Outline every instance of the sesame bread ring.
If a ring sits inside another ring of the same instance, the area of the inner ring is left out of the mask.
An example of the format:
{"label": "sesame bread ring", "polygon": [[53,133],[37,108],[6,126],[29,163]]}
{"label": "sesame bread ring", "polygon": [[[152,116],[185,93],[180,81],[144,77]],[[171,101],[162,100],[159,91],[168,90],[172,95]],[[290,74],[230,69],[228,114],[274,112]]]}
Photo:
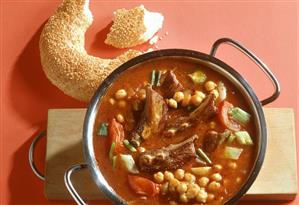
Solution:
{"label": "sesame bread ring", "polygon": [[45,25],[40,37],[40,49],[41,63],[44,71],[49,80],[66,94],[81,101],[89,101],[95,91],[101,82],[116,68],[128,60],[140,54],[138,51],[130,50],[119,56],[114,59],[103,59],[89,55],[87,53],[84,47],[85,45],[85,32],[92,23],[93,19],[92,13],[89,9],[89,0],[64,0]]}

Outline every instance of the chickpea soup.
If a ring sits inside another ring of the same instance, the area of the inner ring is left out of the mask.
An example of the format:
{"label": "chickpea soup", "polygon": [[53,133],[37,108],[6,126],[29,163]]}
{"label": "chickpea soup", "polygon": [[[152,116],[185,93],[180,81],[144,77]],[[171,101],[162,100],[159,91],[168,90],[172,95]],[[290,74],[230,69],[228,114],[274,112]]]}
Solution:
{"label": "chickpea soup", "polygon": [[253,165],[256,143],[254,120],[249,106],[233,84],[216,72],[200,64],[181,59],[160,59],[147,62],[124,72],[113,83],[101,101],[95,127],[94,148],[99,166],[106,179],[116,192],[130,204],[159,204],[163,205],[194,204],[204,204],[211,205],[222,204],[233,196],[241,187],[248,176]]}

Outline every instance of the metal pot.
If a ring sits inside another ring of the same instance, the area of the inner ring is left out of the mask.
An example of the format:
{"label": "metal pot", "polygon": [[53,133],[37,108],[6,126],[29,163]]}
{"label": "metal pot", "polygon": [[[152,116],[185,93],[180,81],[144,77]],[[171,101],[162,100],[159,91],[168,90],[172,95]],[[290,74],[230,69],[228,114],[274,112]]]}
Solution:
{"label": "metal pot", "polygon": [[[268,67],[257,57],[251,52],[239,43],[231,39],[223,38],[216,41],[213,45],[210,54],[201,53],[197,51],[181,49],[172,49],[160,50],[144,54],[128,61],[119,67],[109,75],[99,87],[92,99],[90,103],[85,117],[83,131],[83,150],[84,158],[86,163],[72,166],[65,172],[65,183],[67,188],[74,199],[77,203],[82,205],[86,204],[73,187],[71,180],[72,173],[79,170],[88,168],[95,182],[100,190],[110,199],[115,203],[125,205],[128,203],[119,196],[107,182],[99,169],[95,156],[93,144],[93,131],[96,118],[99,113],[99,103],[109,87],[120,74],[124,71],[151,60],[163,58],[182,58],[202,64],[214,70],[225,77],[237,87],[250,106],[253,113],[255,123],[255,127],[257,131],[257,150],[255,154],[255,161],[251,171],[246,181],[238,192],[229,200],[224,203],[227,204],[234,204],[244,195],[254,182],[262,166],[266,150],[267,138],[267,132],[265,119],[262,106],[272,102],[279,96],[280,88],[278,81]],[[271,81],[275,89],[273,94],[260,102],[253,90],[243,77],[231,67],[222,61],[214,57],[219,46],[222,43],[230,44],[242,52],[258,65]],[[40,174],[35,168],[32,156],[30,161],[35,173]]]}

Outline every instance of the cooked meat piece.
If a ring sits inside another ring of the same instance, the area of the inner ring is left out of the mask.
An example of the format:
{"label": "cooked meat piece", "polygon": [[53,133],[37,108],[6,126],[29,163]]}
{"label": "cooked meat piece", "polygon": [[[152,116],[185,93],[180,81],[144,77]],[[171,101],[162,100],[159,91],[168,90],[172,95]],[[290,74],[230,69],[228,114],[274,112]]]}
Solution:
{"label": "cooked meat piece", "polygon": [[170,137],[174,136],[176,132],[181,131],[191,126],[192,125],[189,121],[189,117],[187,116],[183,117],[173,118],[168,121],[166,125],[165,130],[164,132],[165,136]]}
{"label": "cooked meat piece", "polygon": [[210,119],[216,115],[217,113],[217,108],[215,105],[215,95],[211,94],[209,94],[199,106],[191,113],[190,114],[190,120],[195,122],[206,121]]}
{"label": "cooked meat piece", "polygon": [[173,97],[173,96],[176,91],[180,91],[184,89],[182,85],[178,80],[176,77],[175,73],[171,70],[169,71],[167,71],[164,75],[162,83],[160,88],[162,92],[164,97],[170,98]]}
{"label": "cooked meat piece", "polygon": [[208,153],[214,152],[218,146],[219,144],[220,138],[221,138],[219,134],[218,133],[218,132],[210,130],[210,131],[207,132],[203,142],[203,150],[207,152]]}
{"label": "cooked meat piece", "polygon": [[184,130],[187,128],[192,126],[201,121],[206,121],[210,119],[216,115],[217,113],[217,108],[215,105],[215,97],[213,94],[209,94],[204,100],[193,112],[191,112],[189,116],[174,118],[170,119],[166,124],[165,129],[166,127],[164,134],[169,137],[175,135],[176,132]]}
{"label": "cooked meat piece", "polygon": [[136,147],[140,145],[141,140],[149,138],[152,134],[158,133],[163,126],[161,125],[164,123],[160,123],[164,117],[168,109],[166,104],[162,96],[157,92],[150,87],[148,86],[146,89],[146,100],[143,112],[142,113],[139,121],[135,129],[133,130],[132,135],[131,143]]}
{"label": "cooked meat piece", "polygon": [[199,136],[195,135],[178,144],[172,144],[166,147],[159,149],[157,149],[149,150],[143,153],[139,156],[138,165],[139,169],[142,171],[148,172],[152,172],[168,170],[173,170],[181,167],[196,156],[194,144],[194,142],[198,137]]}

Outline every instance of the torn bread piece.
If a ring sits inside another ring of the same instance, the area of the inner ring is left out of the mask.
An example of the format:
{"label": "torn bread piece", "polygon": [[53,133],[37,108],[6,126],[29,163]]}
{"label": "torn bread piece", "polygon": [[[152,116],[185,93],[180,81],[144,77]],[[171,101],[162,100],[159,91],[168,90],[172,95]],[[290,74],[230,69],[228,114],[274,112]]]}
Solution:
{"label": "torn bread piece", "polygon": [[162,14],[148,11],[143,5],[141,5],[128,10],[126,9],[118,9],[115,13],[113,24],[109,32],[105,41],[106,44],[111,45],[117,48],[127,48],[135,46],[143,43],[147,41],[152,38],[157,31],[162,28],[164,18]]}

